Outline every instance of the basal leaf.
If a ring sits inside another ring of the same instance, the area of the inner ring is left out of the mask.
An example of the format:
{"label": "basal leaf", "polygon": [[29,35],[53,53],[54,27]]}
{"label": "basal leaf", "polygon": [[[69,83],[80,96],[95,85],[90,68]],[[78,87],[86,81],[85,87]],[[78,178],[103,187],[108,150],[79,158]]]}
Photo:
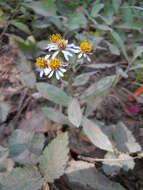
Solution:
{"label": "basal leaf", "polygon": [[45,138],[44,134],[40,133],[35,133],[31,141],[28,145],[28,148],[30,152],[36,155],[40,156],[41,153],[44,146]]}
{"label": "basal leaf", "polygon": [[121,1],[122,0],[112,0],[112,5],[116,13],[117,13],[120,7]]}
{"label": "basal leaf", "polygon": [[135,49],[134,54],[132,62],[133,62],[139,57],[143,54],[143,46],[137,46],[136,51]]}
{"label": "basal leaf", "polygon": [[[43,134],[31,132],[32,131],[28,132],[20,129],[16,129],[9,138],[8,142],[9,154],[10,158],[11,158],[16,162],[23,164],[27,164],[29,163],[36,162],[35,160],[40,154],[43,148],[45,139]],[[35,159],[32,159],[32,155],[33,157]]]}
{"label": "basal leaf", "polygon": [[46,116],[53,121],[61,124],[68,124],[68,119],[65,115],[58,111],[50,107],[43,107],[42,110],[44,112],[45,116]]}
{"label": "basal leaf", "polygon": [[80,105],[77,99],[71,99],[73,100],[69,103],[68,108],[68,118],[71,123],[77,127],[79,127],[81,123],[82,115],[82,114],[81,110]]}
{"label": "basal leaf", "polygon": [[109,139],[106,134],[104,134],[102,130],[100,128],[99,124],[93,122],[86,118],[83,118],[82,125],[83,125],[83,129],[88,138],[90,139],[93,144],[102,149],[105,150],[113,152],[113,148],[111,143]]}
{"label": "basal leaf", "polygon": [[46,17],[47,16],[55,15],[56,13],[56,5],[53,0],[40,0],[38,1],[33,1],[29,3],[25,3],[24,6],[33,10],[35,13]]}
{"label": "basal leaf", "polygon": [[72,85],[75,86],[83,85],[87,83],[91,75],[92,75],[97,72],[95,71],[91,72],[89,72],[81,74],[76,77],[75,77],[74,81]]}
{"label": "basal leaf", "polygon": [[56,179],[60,177],[60,176],[64,174],[65,168],[67,164],[68,160],[68,155],[69,151],[68,144],[68,137],[67,133],[63,133],[59,135],[45,148],[45,149],[43,153],[44,154],[40,156],[39,160],[39,164],[40,170],[44,177],[48,182],[52,182]]}
{"label": "basal leaf", "polygon": [[125,46],[123,41],[117,32],[113,30],[111,30],[111,34],[113,38],[114,38],[118,45],[121,49],[126,59],[128,60],[128,57]]}
{"label": "basal leaf", "polygon": [[23,84],[28,87],[31,88],[33,88],[35,86],[36,80],[35,76],[33,72],[28,72],[30,73],[23,73],[22,78],[21,79]]}
{"label": "basal leaf", "polygon": [[[34,134],[32,133],[28,133],[24,131],[20,130],[22,129],[19,129],[15,130],[9,138],[8,142],[9,154],[10,154],[9,156],[16,161],[20,162],[25,159],[25,157],[27,157],[28,152],[29,152],[27,147],[29,143],[30,143],[32,139]],[[19,157],[20,155],[23,155],[23,159],[20,157],[20,160]]]}
{"label": "basal leaf", "polygon": [[31,189],[37,190],[41,189],[42,185],[42,179],[39,172],[34,168],[29,166],[30,167],[19,168],[21,167],[13,169],[12,172],[9,172],[5,174],[0,178],[1,190],[9,190],[7,189],[14,190],[33,190]]}
{"label": "basal leaf", "polygon": [[41,95],[42,96],[47,99],[56,103],[64,106],[68,106],[68,102],[69,103],[71,99],[68,95],[67,97],[67,94],[57,87],[50,84],[44,83],[40,82],[42,83],[37,83],[37,88],[39,92]]}
{"label": "basal leaf", "polygon": [[120,51],[117,46],[108,42],[106,42],[109,48],[111,53],[114,55],[120,55]]}
{"label": "basal leaf", "polygon": [[113,134],[115,141],[119,150],[119,151],[124,152],[135,153],[141,151],[141,146],[136,142],[135,138],[130,130],[121,122],[119,122],[116,127]]}
{"label": "basal leaf", "polygon": [[94,83],[88,88],[87,88],[83,94],[82,94],[81,98],[83,98],[87,97],[91,95],[97,96],[98,95],[109,89],[112,85],[116,78],[116,76],[114,75],[110,76],[105,77],[98,81]]}
{"label": "basal leaf", "polygon": [[0,123],[5,121],[7,118],[10,108],[8,104],[4,102],[0,103]]}
{"label": "basal leaf", "polygon": [[29,35],[31,34],[31,32],[28,26],[29,25],[27,25],[22,22],[20,22],[16,20],[11,20],[10,23],[11,24],[20,30],[24,32]]}
{"label": "basal leaf", "polygon": [[71,16],[70,17],[68,21],[68,29],[70,30],[74,30],[82,28],[86,28],[87,24],[87,20],[85,16],[84,17],[83,13],[76,13]]}
{"label": "basal leaf", "polygon": [[100,12],[100,11],[104,6],[104,4],[100,3],[95,3],[92,8],[91,13],[92,18],[93,17],[97,17],[99,12]]}

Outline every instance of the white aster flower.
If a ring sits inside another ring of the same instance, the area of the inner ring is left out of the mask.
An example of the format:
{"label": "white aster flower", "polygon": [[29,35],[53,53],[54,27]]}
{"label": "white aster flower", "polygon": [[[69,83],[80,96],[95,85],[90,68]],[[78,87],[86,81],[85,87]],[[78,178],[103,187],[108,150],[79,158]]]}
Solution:
{"label": "white aster flower", "polygon": [[71,53],[79,53],[79,51],[78,47],[73,44],[68,44],[68,40],[65,40],[61,38],[60,34],[54,34],[52,35],[51,35],[50,39],[51,43],[47,45],[49,46],[46,47],[47,50],[51,51],[55,51],[52,56],[53,59],[55,59],[58,54],[61,53],[63,54],[65,59],[67,60],[65,61],[69,61],[69,57],[71,57],[74,55]]}
{"label": "white aster flower", "polygon": [[58,80],[65,75],[62,73],[66,72],[66,69],[62,67],[65,67],[66,65],[61,63],[61,60],[57,58],[53,59],[52,57],[48,62],[48,78],[51,78],[55,72],[56,78]]}
{"label": "white aster flower", "polygon": [[91,62],[91,60],[89,56],[87,55],[90,55],[92,50],[92,44],[86,41],[84,41],[80,43],[79,52],[78,58],[80,59],[82,57],[87,58],[88,61]]}
{"label": "white aster flower", "polygon": [[36,63],[37,71],[41,72],[40,73],[40,77],[43,77],[44,73],[46,75],[50,74],[47,72],[49,72],[48,67],[48,60],[50,56],[51,55],[47,55],[44,57],[39,57],[36,59]]}

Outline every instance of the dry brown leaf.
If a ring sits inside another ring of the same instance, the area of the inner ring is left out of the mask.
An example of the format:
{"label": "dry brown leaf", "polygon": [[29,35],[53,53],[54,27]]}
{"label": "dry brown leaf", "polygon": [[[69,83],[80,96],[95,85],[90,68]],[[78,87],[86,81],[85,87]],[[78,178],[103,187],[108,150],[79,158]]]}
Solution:
{"label": "dry brown leaf", "polygon": [[45,181],[43,183],[42,190],[50,190],[49,184]]}

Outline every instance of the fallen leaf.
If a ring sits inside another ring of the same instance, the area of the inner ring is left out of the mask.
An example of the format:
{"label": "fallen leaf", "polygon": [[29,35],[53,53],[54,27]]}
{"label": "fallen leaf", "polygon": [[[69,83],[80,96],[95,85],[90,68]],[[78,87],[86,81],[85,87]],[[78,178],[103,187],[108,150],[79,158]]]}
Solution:
{"label": "fallen leaf", "polygon": [[45,117],[42,111],[38,110],[30,112],[28,112],[28,116],[26,113],[25,119],[24,117],[19,126],[19,128],[25,130],[25,131],[29,131],[42,132],[43,133],[48,131],[49,127],[51,127],[51,123],[49,119]]}
{"label": "fallen leaf", "polygon": [[135,90],[132,94],[132,95],[128,97],[129,101],[134,101],[135,97],[137,97],[142,94],[143,94],[143,86],[141,86]]}
{"label": "fallen leaf", "polygon": [[42,190],[50,190],[49,184],[48,183],[44,181],[43,184]]}
{"label": "fallen leaf", "polygon": [[130,105],[127,109],[128,114],[132,116],[136,115],[139,111],[139,106],[137,105],[132,105],[134,104]]}

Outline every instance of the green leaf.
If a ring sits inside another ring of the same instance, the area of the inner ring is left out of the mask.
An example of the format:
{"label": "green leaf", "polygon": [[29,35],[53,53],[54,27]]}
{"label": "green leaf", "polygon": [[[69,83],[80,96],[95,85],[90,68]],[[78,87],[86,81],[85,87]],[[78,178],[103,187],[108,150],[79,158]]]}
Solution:
{"label": "green leaf", "polygon": [[112,4],[113,8],[115,11],[117,13],[119,9],[121,4],[121,0],[112,0]]}
{"label": "green leaf", "polygon": [[73,98],[75,99],[72,99],[68,106],[68,118],[71,123],[77,127],[79,127],[81,123],[82,118],[82,114],[81,110],[80,105],[77,99]]}
{"label": "green leaf", "polygon": [[[95,70],[99,69],[103,69],[110,68],[116,66],[115,64],[101,63],[97,63],[95,64],[94,62],[93,64],[87,65],[84,66],[86,67],[94,69],[97,69]],[[92,73],[91,71],[90,73]]]}
{"label": "green leaf", "polygon": [[[26,155],[27,157],[27,151],[30,152],[27,149],[29,148],[27,147],[29,143],[30,143],[32,139],[34,134],[32,133],[28,133],[24,131],[20,130],[22,129],[18,129],[16,130],[15,130],[9,138],[8,143],[9,153],[11,158],[19,162],[25,158]],[[20,154],[21,156],[23,153],[23,159],[20,157],[19,159]]]}
{"label": "green leaf", "polygon": [[[142,68],[138,71],[136,79],[136,82],[140,82],[143,76],[143,68]],[[142,66],[143,66],[143,65],[142,64]]]}
{"label": "green leaf", "polygon": [[128,3],[126,2],[124,2],[121,8],[121,14],[122,18],[125,22],[126,23],[131,23],[129,24],[133,23],[133,19],[134,21],[133,17],[132,10]]}
{"label": "green leaf", "polygon": [[15,20],[11,20],[10,23],[11,24],[22,31],[29,35],[31,34],[31,32],[28,26],[25,24],[21,22]]}
{"label": "green leaf", "polygon": [[81,98],[85,98],[91,95],[97,96],[102,93],[109,89],[112,85],[116,78],[116,76],[114,75],[110,76],[108,76],[103,78],[97,82],[93,83],[90,87],[86,89],[84,93],[82,94]]}
{"label": "green leaf", "polygon": [[33,1],[30,3],[25,3],[24,6],[29,8],[33,10],[35,13],[46,17],[47,16],[51,16],[56,14],[56,5],[53,0],[41,0],[37,1]]}
{"label": "green leaf", "polygon": [[43,97],[58,104],[65,106],[68,106],[69,101],[70,103],[71,97],[67,96],[67,94],[57,87],[50,84],[44,83],[40,82],[42,83],[37,83],[37,88],[42,97]]}
{"label": "green leaf", "polygon": [[135,153],[141,151],[141,147],[136,141],[133,135],[129,129],[121,122],[119,122],[116,127],[114,131],[113,136],[117,145],[117,149],[118,147],[119,151],[124,152]]}
{"label": "green leaf", "polygon": [[28,143],[28,148],[31,154],[32,153],[36,155],[40,156],[41,153],[44,146],[45,138],[44,134],[40,133],[35,133],[30,143]]}
{"label": "green leaf", "polygon": [[104,22],[105,20],[106,24],[110,25],[113,24],[114,18],[113,20],[114,12],[114,11],[111,5],[111,1],[107,1],[105,2],[104,3]]}
{"label": "green leaf", "polygon": [[91,75],[95,74],[97,72],[95,71],[93,72],[89,72],[81,74],[76,77],[75,77],[74,81],[72,85],[75,86],[83,85],[87,83]]}
{"label": "green leaf", "polygon": [[11,158],[16,162],[23,164],[32,163],[36,162],[37,157],[39,156],[43,148],[45,139],[43,134],[31,132],[29,132],[19,129],[18,129],[13,132],[8,141],[9,154],[10,158]]}
{"label": "green leaf", "polygon": [[8,164],[7,165],[8,158],[7,160],[8,156],[8,149],[3,147],[0,145],[0,172],[2,172],[8,168],[7,166]]}
{"label": "green leaf", "polygon": [[46,116],[53,121],[61,124],[68,124],[68,122],[69,124],[68,119],[65,115],[58,111],[50,107],[43,107],[42,110],[44,112],[45,116]]}
{"label": "green leaf", "polygon": [[1,186],[1,190],[9,190],[7,189],[16,190],[37,190],[41,189],[42,185],[42,180],[39,172],[34,168],[29,166],[30,167],[19,168],[21,167],[13,169],[12,172],[9,172],[3,175],[0,181]]}
{"label": "green leaf", "polygon": [[93,122],[86,118],[83,118],[82,125],[83,125],[83,129],[88,138],[90,139],[93,144],[102,149],[105,150],[113,152],[113,148],[111,143],[109,139],[106,134],[104,134],[99,125],[99,124]]}
{"label": "green leaf", "polygon": [[0,103],[0,123],[5,121],[7,118],[10,108],[8,104],[4,102]]}
{"label": "green leaf", "polygon": [[98,14],[104,6],[104,4],[100,3],[95,3],[92,8],[91,13],[91,17],[97,17],[98,15]]}
{"label": "green leaf", "polygon": [[63,133],[59,135],[45,148],[45,149],[43,153],[44,154],[40,156],[39,160],[39,164],[40,170],[45,179],[49,182],[53,182],[54,180],[58,178],[62,175],[64,174],[66,165],[67,165],[68,159],[69,148],[68,147],[68,135],[67,133]]}
{"label": "green leaf", "polygon": [[117,46],[108,42],[106,42],[109,48],[111,53],[114,55],[120,55],[120,51]]}
{"label": "green leaf", "polygon": [[112,29],[108,26],[104,24],[96,24],[95,27],[100,30],[107,31],[111,31]]}
{"label": "green leaf", "polygon": [[128,60],[128,57],[125,46],[121,38],[118,33],[113,30],[111,32],[112,37],[114,38],[118,45],[121,49],[126,59]]}
{"label": "green leaf", "polygon": [[21,62],[17,65],[17,69],[20,71],[21,75],[21,82],[22,82],[24,86],[26,86],[30,88],[33,88],[35,86],[36,80],[35,74],[33,73],[31,67],[30,62],[27,61],[25,56],[23,55],[25,54],[19,53],[20,61]]}
{"label": "green leaf", "polygon": [[35,84],[36,84],[36,80],[35,76],[33,72],[28,72],[30,73],[23,73],[21,80],[24,86],[26,86],[30,88],[34,88]]}
{"label": "green leaf", "polygon": [[67,24],[68,24],[68,29],[70,30],[74,30],[82,28],[86,28],[87,26],[87,20],[85,16],[81,13],[76,13],[71,16],[70,17]]}
{"label": "green leaf", "polygon": [[134,51],[134,55],[132,61],[130,62],[133,62],[139,57],[143,54],[143,46],[137,46],[136,50]]}

